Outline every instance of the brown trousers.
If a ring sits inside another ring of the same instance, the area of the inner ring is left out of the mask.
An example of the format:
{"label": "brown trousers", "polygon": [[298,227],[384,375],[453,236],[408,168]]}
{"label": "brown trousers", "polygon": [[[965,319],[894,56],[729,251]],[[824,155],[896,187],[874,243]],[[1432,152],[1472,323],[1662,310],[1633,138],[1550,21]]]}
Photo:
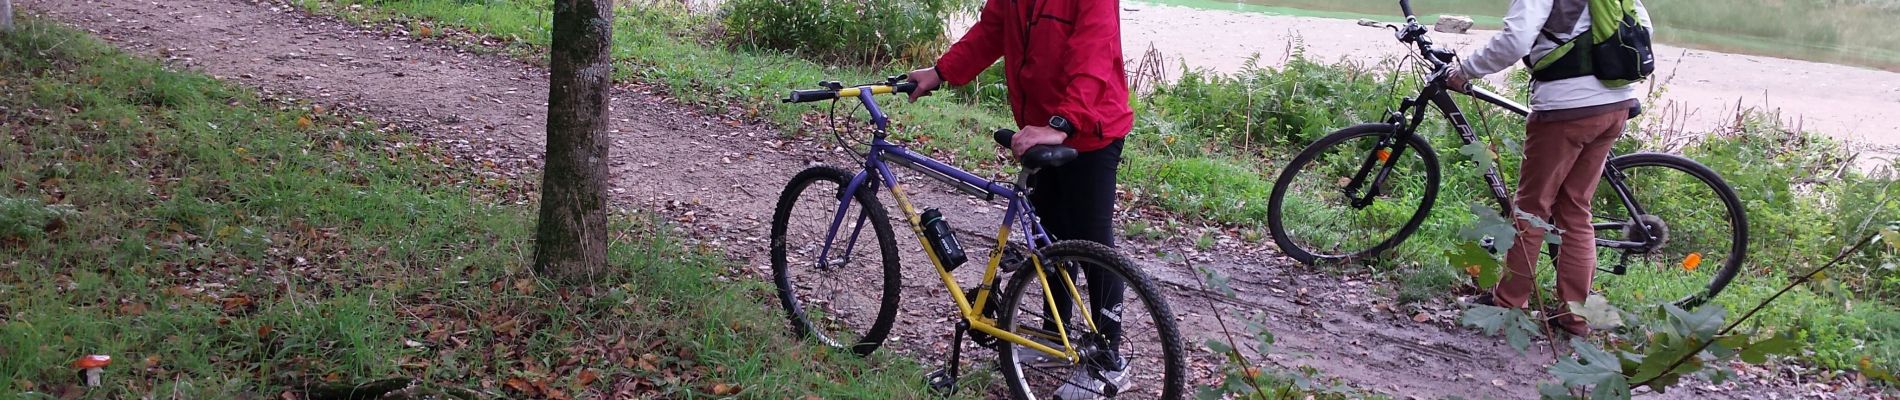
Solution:
{"label": "brown trousers", "polygon": [[[1630,112],[1626,108],[1605,113],[1561,121],[1532,121],[1527,124],[1527,135],[1515,202],[1518,210],[1554,224],[1561,232],[1561,243],[1555,262],[1557,282],[1557,296],[1560,300],[1582,302],[1588,297],[1597,255],[1594,243],[1590,204],[1612,144],[1621,135]],[[1507,271],[1492,294],[1500,306],[1527,308],[1535,283],[1535,266],[1545,245],[1542,240],[1546,232],[1519,218],[1516,223],[1519,233],[1515,242],[1506,255]],[[1563,318],[1566,327],[1585,328],[1584,322],[1576,318]]]}

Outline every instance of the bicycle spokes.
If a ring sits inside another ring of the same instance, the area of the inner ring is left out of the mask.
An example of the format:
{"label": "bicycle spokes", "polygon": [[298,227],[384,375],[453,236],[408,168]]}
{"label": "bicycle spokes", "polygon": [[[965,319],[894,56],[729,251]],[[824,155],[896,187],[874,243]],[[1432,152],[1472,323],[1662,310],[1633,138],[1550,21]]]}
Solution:
{"label": "bicycle spokes", "polygon": [[1617,179],[1601,184],[1592,202],[1600,266],[1613,258],[1617,262],[1600,271],[1608,273],[1594,282],[1613,304],[1626,309],[1671,302],[1684,307],[1700,306],[1736,272],[1745,242],[1745,222],[1737,220],[1725,206],[1732,193],[1703,177],[1707,169],[1698,169],[1684,159],[1656,156],[1660,161],[1648,164],[1626,165],[1616,171]]}
{"label": "bicycle spokes", "polygon": [[1406,234],[1424,214],[1435,191],[1432,166],[1410,142],[1400,140],[1387,124],[1334,133],[1304,151],[1283,172],[1270,203],[1276,238],[1282,249],[1297,259],[1341,260],[1376,252]]}

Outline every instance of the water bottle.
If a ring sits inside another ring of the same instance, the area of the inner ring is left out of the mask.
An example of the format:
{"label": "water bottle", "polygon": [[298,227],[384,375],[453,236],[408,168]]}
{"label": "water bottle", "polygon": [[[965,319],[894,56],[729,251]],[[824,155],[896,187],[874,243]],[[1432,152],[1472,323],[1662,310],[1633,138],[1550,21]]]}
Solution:
{"label": "water bottle", "polygon": [[956,240],[955,236],[950,226],[939,210],[933,208],[924,210],[921,217],[925,236],[936,256],[944,265],[945,271],[951,271],[965,263],[967,258],[963,250]]}

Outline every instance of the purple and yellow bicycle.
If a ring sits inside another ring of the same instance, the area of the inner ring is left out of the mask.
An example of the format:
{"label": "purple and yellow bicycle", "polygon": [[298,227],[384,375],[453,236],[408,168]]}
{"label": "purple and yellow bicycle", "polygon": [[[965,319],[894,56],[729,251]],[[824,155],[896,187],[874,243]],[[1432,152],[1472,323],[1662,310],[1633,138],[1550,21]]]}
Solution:
{"label": "purple and yellow bicycle", "polygon": [[[870,117],[872,137],[856,172],[829,166],[814,166],[797,173],[783,191],[773,216],[770,249],[777,294],[797,335],[862,355],[873,353],[887,338],[898,314],[901,278],[899,250],[887,211],[878,197],[885,190],[895,200],[958,310],[947,365],[926,378],[931,388],[946,393],[955,391],[963,338],[999,352],[999,368],[1014,398],[1110,398],[1115,397],[1181,399],[1185,394],[1185,353],[1172,311],[1151,278],[1114,249],[1094,242],[1058,240],[1043,230],[1029,201],[1027,179],[1039,169],[1061,165],[1077,157],[1075,149],[1053,145],[1036,147],[1018,158],[1023,170],[1012,183],[985,179],[886,141],[889,122],[873,96],[909,92],[916,86],[895,76],[881,83],[851,86],[826,81],[821,89],[793,91],[784,103],[800,103],[857,99]],[[973,288],[963,290],[952,271],[969,260],[939,209],[915,210],[892,165],[944,182],[967,194],[1007,204],[982,276]],[[1081,268],[1100,268],[1126,281],[1127,298],[1116,312],[1095,312],[1088,306],[1089,284]],[[1096,330],[1103,317],[1119,321],[1125,333],[1114,339]],[[1014,132],[1000,129],[994,138],[1006,147]]]}

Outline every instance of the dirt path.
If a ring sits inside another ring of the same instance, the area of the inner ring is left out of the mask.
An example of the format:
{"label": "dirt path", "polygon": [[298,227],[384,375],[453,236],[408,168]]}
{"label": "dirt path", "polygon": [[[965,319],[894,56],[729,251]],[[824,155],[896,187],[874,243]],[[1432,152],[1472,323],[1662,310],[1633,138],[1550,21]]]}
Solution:
{"label": "dirt path", "polygon": [[[1848,66],[1760,56],[1740,55],[1659,45],[1657,80],[1669,83],[1659,101],[1646,105],[1655,113],[1667,112],[1684,119],[1680,127],[1692,132],[1706,132],[1716,127],[1733,125],[1733,115],[1738,106],[1780,111],[1787,123],[1839,138],[1853,140],[1865,146],[1900,147],[1900,121],[1890,117],[1900,111],[1900,73]],[[1262,65],[1279,65],[1296,42],[1314,59],[1375,62],[1386,57],[1410,54],[1387,31],[1357,26],[1349,20],[1192,8],[1125,1],[1122,14],[1125,51],[1129,59],[1138,59],[1152,46],[1168,58],[1171,70],[1181,65],[1230,72],[1240,69],[1250,55],[1259,54]],[[1465,35],[1433,33],[1438,45],[1468,54],[1496,32],[1475,31]]]}
{"label": "dirt path", "polygon": [[[310,99],[339,109],[356,110],[409,128],[466,156],[532,175],[542,149],[546,72],[500,56],[471,54],[441,41],[419,41],[302,13],[282,4],[236,0],[27,0],[24,9],[84,28],[130,51],[260,88],[268,94]],[[1306,366],[1370,390],[1415,397],[1523,398],[1533,396],[1535,383],[1546,379],[1547,350],[1522,358],[1495,339],[1446,325],[1452,315],[1433,315],[1425,324],[1394,313],[1369,284],[1293,268],[1279,256],[1225,239],[1212,252],[1197,255],[1186,242],[1132,243],[1127,247],[1166,287],[1193,345],[1216,336],[1215,314],[1238,316],[1259,313],[1279,341],[1274,363]],[[767,274],[764,237],[778,191],[794,172],[812,162],[846,165],[843,153],[823,151],[824,144],[784,137],[771,129],[701,114],[635,87],[625,87],[614,98],[613,194],[617,204],[672,216],[761,275]],[[949,331],[938,319],[950,315],[941,286],[919,261],[914,242],[904,239],[906,254],[905,320],[892,347],[913,352],[936,353]],[[993,225],[1002,212],[919,181],[918,203],[942,207],[963,227]],[[1156,248],[1190,256],[1198,263],[1232,275],[1240,300],[1217,300],[1201,291],[1186,266],[1152,257]],[[1769,392],[1736,393],[1732,386],[1686,389],[1673,396],[1747,398]]]}

